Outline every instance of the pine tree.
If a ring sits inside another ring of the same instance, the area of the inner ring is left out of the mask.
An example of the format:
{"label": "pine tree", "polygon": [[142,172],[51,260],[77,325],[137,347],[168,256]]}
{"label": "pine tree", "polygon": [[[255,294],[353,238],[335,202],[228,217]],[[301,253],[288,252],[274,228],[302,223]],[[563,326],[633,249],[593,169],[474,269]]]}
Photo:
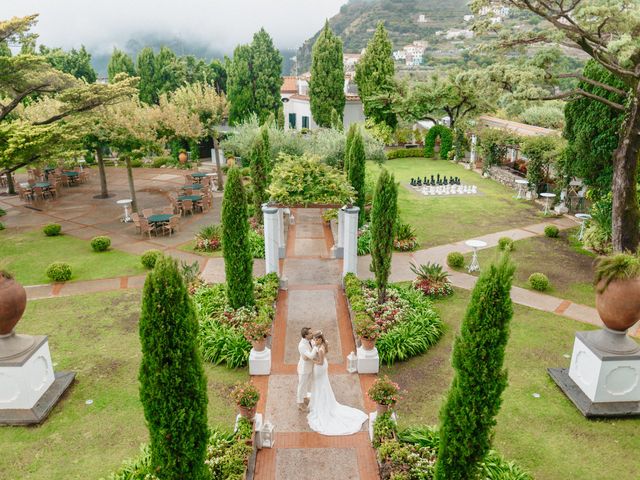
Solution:
{"label": "pine tree", "polygon": [[131,76],[135,76],[136,73],[132,58],[124,52],[115,48],[114,49],[107,66],[108,78],[109,82],[112,82],[116,75],[120,73],[125,73]]}
{"label": "pine tree", "polygon": [[360,96],[363,102],[365,114],[368,118],[372,118],[377,123],[384,123],[393,128],[397,125],[397,119],[390,103],[386,102],[384,107],[380,108],[378,97],[390,94],[394,89],[394,61],[392,55],[392,44],[382,22],[379,22],[373,37],[368,44],[364,53],[356,66],[356,74],[355,78]]}
{"label": "pine tree", "polygon": [[359,218],[359,226],[363,226],[365,215],[365,174],[366,160],[363,139],[359,130],[356,130],[349,150],[348,159],[349,171],[348,180],[356,191],[357,195],[356,204],[360,209]]}
{"label": "pine tree", "polygon": [[398,188],[394,176],[385,169],[383,169],[377,181],[371,213],[371,254],[372,260],[370,269],[375,275],[379,303],[383,303],[386,298],[386,289],[390,272],[394,235],[394,230],[397,214],[397,204]]}
{"label": "pine tree", "polygon": [[345,146],[344,157],[344,170],[348,177],[349,174],[349,154],[351,146],[353,142],[353,139],[356,133],[358,128],[357,124],[353,123],[352,122],[347,133]]}
{"label": "pine tree", "polygon": [[153,50],[149,47],[145,47],[138,53],[137,60],[137,73],[140,78],[139,85],[139,97],[141,101],[150,104],[158,104],[158,93],[155,81],[156,76],[155,57]]}
{"label": "pine tree", "polygon": [[139,375],[141,400],[150,435],[152,469],[159,478],[172,480],[185,479],[205,479],[207,472],[204,462],[208,437],[206,380],[197,342],[198,328],[196,314],[176,261],[169,257],[162,257],[157,260],[154,270],[148,275],[144,285],[141,316],[139,325],[142,357]]}
{"label": "pine tree", "polygon": [[268,152],[264,144],[263,136],[262,135],[255,140],[251,155],[251,166],[250,164],[252,183],[252,193],[256,219],[262,224],[263,218],[261,207],[268,199],[266,192],[267,184],[267,162]]}
{"label": "pine tree", "polygon": [[343,48],[341,39],[333,33],[327,20],[324,28],[313,46],[312,53],[311,79],[309,87],[310,105],[312,116],[317,125],[321,127],[332,127],[335,120],[331,117],[334,110],[342,120],[345,105]]}
{"label": "pine tree", "polygon": [[237,166],[229,169],[224,192],[222,207],[222,224],[223,232],[222,239],[227,289],[227,296],[231,307],[235,309],[245,306],[254,306],[253,277],[253,260],[250,250],[248,234],[247,200],[240,172]]}
{"label": "pine tree", "polygon": [[514,266],[505,254],[497,265],[492,265],[482,273],[473,291],[460,332],[454,343],[452,361],[455,373],[446,402],[441,411],[440,443],[436,469],[436,480],[465,480],[477,478],[478,463],[483,460],[491,446],[492,429],[496,423],[495,418],[501,406],[501,395],[507,385],[507,373],[503,366],[505,349],[509,334],[509,326],[513,312],[510,292],[514,270]]}

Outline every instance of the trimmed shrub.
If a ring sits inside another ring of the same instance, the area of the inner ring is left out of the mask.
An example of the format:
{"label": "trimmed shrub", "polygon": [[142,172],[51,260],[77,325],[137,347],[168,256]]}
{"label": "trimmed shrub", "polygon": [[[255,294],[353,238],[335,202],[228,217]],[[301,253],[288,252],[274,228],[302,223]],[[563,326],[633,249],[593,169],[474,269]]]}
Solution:
{"label": "trimmed shrub", "polygon": [[392,159],[405,158],[424,157],[424,150],[419,148],[405,148],[401,149],[397,149],[386,152],[387,159],[391,160]]}
{"label": "trimmed shrub", "polygon": [[68,263],[62,262],[52,262],[48,267],[46,271],[46,275],[52,280],[56,282],[61,282],[68,281],[72,276],[72,271],[71,267]]}
{"label": "trimmed shrub", "polygon": [[380,303],[384,302],[386,295],[386,288],[390,274],[395,225],[397,214],[397,201],[398,191],[394,175],[383,169],[378,179],[376,187],[372,209],[370,229],[371,233],[371,270],[374,274],[378,292],[378,299]]}
{"label": "trimmed shrub", "polygon": [[531,274],[528,279],[528,281],[532,289],[539,291],[547,291],[550,287],[550,283],[548,277],[542,273],[537,272]]}
{"label": "trimmed shrub", "polygon": [[547,225],[544,230],[545,237],[546,236],[550,238],[557,238],[559,235],[559,229],[557,226],[553,225]]}
{"label": "trimmed shrub", "polygon": [[138,159],[134,159],[130,161],[131,168],[139,168],[143,167],[143,163],[142,160]]}
{"label": "trimmed shrub", "polygon": [[111,239],[107,236],[95,236],[91,241],[91,246],[94,252],[103,252],[109,249],[111,243]]}
{"label": "trimmed shrub", "polygon": [[62,227],[58,224],[47,224],[43,229],[43,233],[47,236],[49,237],[56,236],[60,235]]}
{"label": "trimmed shrub", "polygon": [[498,247],[500,251],[513,251],[514,247],[514,240],[509,237],[501,237],[498,241]]}
{"label": "trimmed shrub", "polygon": [[144,267],[148,269],[153,269],[156,263],[157,259],[162,256],[162,252],[156,249],[152,249],[144,252],[141,258],[141,262]]}
{"label": "trimmed shrub", "polygon": [[452,252],[447,255],[447,265],[452,268],[456,269],[458,268],[462,268],[464,265],[464,257],[462,253],[458,252]]}
{"label": "trimmed shrub", "polygon": [[434,150],[437,138],[440,137],[440,148],[439,155],[440,159],[447,160],[449,151],[452,149],[453,143],[453,135],[451,129],[443,125],[435,125],[429,129],[424,142],[424,157],[429,158],[434,157],[435,152]]}
{"label": "trimmed shrub", "polygon": [[348,163],[349,165],[348,179],[351,186],[355,189],[356,197],[355,205],[359,207],[360,211],[358,219],[358,225],[362,226],[364,222],[365,202],[365,171],[366,159],[363,140],[360,131],[356,129],[349,151]]}

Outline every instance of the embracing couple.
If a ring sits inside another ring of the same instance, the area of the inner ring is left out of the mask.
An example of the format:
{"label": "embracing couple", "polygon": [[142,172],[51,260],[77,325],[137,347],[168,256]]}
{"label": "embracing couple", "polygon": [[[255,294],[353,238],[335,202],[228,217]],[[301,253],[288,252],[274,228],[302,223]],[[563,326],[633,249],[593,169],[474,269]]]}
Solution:
{"label": "embracing couple", "polygon": [[301,339],[298,346],[300,357],[298,365],[298,373],[299,379],[297,391],[297,401],[299,410],[303,411],[307,410],[306,402],[309,397],[307,419],[311,429],[323,435],[351,435],[361,430],[362,424],[369,418],[365,413],[357,409],[343,405],[337,402],[328,377],[328,363],[326,357],[328,350],[328,345],[321,331],[313,332],[308,326],[301,329]]}

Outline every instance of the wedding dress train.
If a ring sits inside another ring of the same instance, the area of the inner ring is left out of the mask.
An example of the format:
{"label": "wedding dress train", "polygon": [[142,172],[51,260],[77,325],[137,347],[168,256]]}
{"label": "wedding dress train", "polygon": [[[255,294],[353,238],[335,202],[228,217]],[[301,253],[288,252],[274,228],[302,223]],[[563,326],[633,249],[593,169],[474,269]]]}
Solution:
{"label": "wedding dress train", "polygon": [[310,428],[318,433],[329,436],[348,435],[354,434],[361,430],[363,424],[368,418],[367,414],[358,409],[343,405],[337,402],[328,377],[328,364],[325,358],[323,365],[314,365],[309,413],[307,417]]}

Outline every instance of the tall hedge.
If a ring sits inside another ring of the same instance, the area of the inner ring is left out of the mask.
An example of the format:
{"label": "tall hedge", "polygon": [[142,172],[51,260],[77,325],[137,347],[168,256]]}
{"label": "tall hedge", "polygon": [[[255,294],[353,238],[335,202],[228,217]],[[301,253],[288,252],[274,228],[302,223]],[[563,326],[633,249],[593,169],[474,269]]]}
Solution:
{"label": "tall hedge", "polygon": [[269,178],[270,173],[273,167],[273,162],[271,156],[271,149],[269,133],[269,126],[265,124],[261,129],[261,137],[263,145],[263,149],[264,161],[266,169],[267,184],[268,184]]}
{"label": "tall hedge", "polygon": [[245,306],[254,306],[253,278],[252,280],[253,261],[249,244],[248,227],[247,200],[239,169],[235,167],[229,169],[223,197],[222,210],[222,224],[223,232],[222,239],[227,289],[227,294],[230,306],[235,309]]}
{"label": "tall hedge", "polygon": [[159,478],[171,480],[206,478],[205,456],[208,437],[206,380],[197,341],[198,327],[195,311],[176,261],[169,257],[162,257],[157,260],[154,270],[148,274],[144,287],[139,330],[142,352],[142,357],[139,375],[141,400],[150,435],[151,459],[153,470]]}
{"label": "tall hedge", "polygon": [[255,210],[255,216],[261,224],[263,218],[260,206],[268,200],[268,196],[266,192],[267,184],[267,158],[269,154],[265,147],[262,135],[255,140],[251,155],[251,162],[250,167],[252,183],[252,197]]}
{"label": "tall hedge", "polygon": [[371,252],[372,260],[370,268],[375,275],[379,303],[383,303],[386,298],[386,289],[391,268],[391,264],[394,234],[394,227],[397,215],[397,204],[398,188],[394,176],[385,169],[383,169],[378,179],[375,190],[371,214]]}
{"label": "tall hedge", "polygon": [[350,183],[356,191],[356,205],[360,208],[359,219],[359,227],[363,224],[364,220],[365,198],[365,175],[366,159],[363,140],[360,130],[356,130],[348,153],[349,174],[348,177]]}
{"label": "tall hedge", "polygon": [[345,146],[344,157],[344,170],[348,177],[349,175],[349,156],[350,148],[353,142],[353,139],[357,131],[358,127],[356,123],[352,123],[349,128],[347,133]]}
{"label": "tall hedge", "polygon": [[495,418],[501,406],[501,395],[507,385],[507,372],[503,367],[505,349],[509,334],[509,326],[513,312],[510,292],[514,270],[513,265],[506,254],[482,273],[473,291],[460,331],[454,342],[452,361],[455,372],[446,402],[441,411],[440,441],[435,480],[467,480],[477,478],[478,465],[490,450],[492,430],[496,423]]}
{"label": "tall hedge", "polygon": [[424,145],[424,155],[426,158],[430,158],[434,156],[434,150],[437,138],[440,137],[440,150],[439,155],[441,159],[447,159],[449,151],[450,151],[453,145],[453,135],[451,129],[443,125],[435,125],[429,129],[425,138]]}

